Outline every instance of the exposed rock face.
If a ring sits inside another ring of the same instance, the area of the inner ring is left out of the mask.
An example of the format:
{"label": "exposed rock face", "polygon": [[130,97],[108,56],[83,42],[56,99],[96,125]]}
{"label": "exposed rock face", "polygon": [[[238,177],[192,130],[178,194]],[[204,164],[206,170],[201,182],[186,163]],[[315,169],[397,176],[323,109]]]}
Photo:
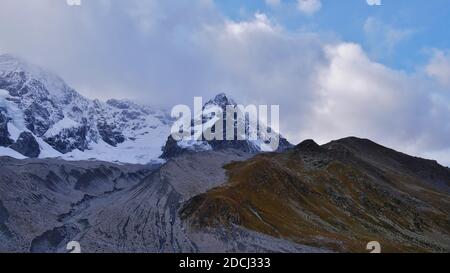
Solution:
{"label": "exposed rock face", "polygon": [[3,224],[5,224],[9,217],[9,213],[3,205],[3,204],[0,199],[0,225]]}
{"label": "exposed rock face", "polygon": [[106,102],[107,104],[119,109],[126,110],[124,109],[129,109],[133,106],[130,106],[130,103],[126,101],[123,101],[115,99],[111,99]]}
{"label": "exposed rock face", "polygon": [[58,134],[50,136],[45,138],[45,141],[49,144],[56,150],[63,154],[68,153],[76,149],[83,151],[89,148],[89,143],[87,140],[88,138],[89,128],[87,124],[81,125],[83,126],[73,128],[65,129],[61,130]]}
{"label": "exposed rock face", "polygon": [[12,237],[12,234],[7,225],[10,215],[8,210],[6,209],[1,200],[0,201],[0,244],[3,245],[7,246],[10,242]]}
{"label": "exposed rock face", "polygon": [[312,141],[306,141],[292,149],[281,154],[261,154],[247,161],[229,164],[225,167],[229,172],[229,183],[194,197],[182,209],[182,218],[188,220],[196,228],[241,226],[279,238],[289,239],[302,244],[325,247],[338,251],[364,252],[367,242],[375,240],[380,241],[384,252],[392,251],[399,252],[419,251],[446,252],[450,251],[450,227],[448,217],[450,213],[450,170],[434,162],[405,155],[386,148],[367,140],[351,138],[336,141],[321,147]]}
{"label": "exposed rock face", "polygon": [[100,135],[103,141],[115,147],[117,144],[125,142],[125,138],[120,131],[116,131],[116,127],[114,125],[110,125],[106,123],[98,123],[97,126]]}
{"label": "exposed rock face", "polygon": [[5,109],[0,108],[0,146],[7,147],[14,142],[10,139],[10,135],[8,131],[7,125],[8,121],[8,117],[4,114],[5,110]]}
{"label": "exposed rock face", "polygon": [[40,148],[38,143],[32,134],[28,132],[22,132],[16,142],[11,145],[10,148],[16,151],[25,156],[32,158],[36,158],[39,156],[40,152]]}
{"label": "exposed rock face", "polygon": [[[24,117],[26,122],[26,126],[30,131],[34,133],[38,136],[42,136],[50,128],[52,124],[52,120],[50,117],[51,113],[48,111],[49,103],[48,99],[45,99],[45,104],[34,102],[24,110]],[[55,113],[58,119],[62,119],[64,116],[62,112],[58,111]]]}
{"label": "exposed rock face", "polygon": [[162,153],[161,158],[167,159],[169,158],[173,158],[178,156],[189,151],[189,150],[182,148],[184,147],[179,146],[177,141],[171,136],[169,136],[163,148],[162,149]]}
{"label": "exposed rock face", "polygon": [[306,140],[295,146],[295,149],[302,152],[307,153],[321,152],[323,149],[313,140]]}

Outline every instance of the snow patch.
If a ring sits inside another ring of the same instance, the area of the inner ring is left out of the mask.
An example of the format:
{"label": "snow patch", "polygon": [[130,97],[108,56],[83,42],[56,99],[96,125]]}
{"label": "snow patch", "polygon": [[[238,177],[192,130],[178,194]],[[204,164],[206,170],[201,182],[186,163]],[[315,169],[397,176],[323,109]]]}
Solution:
{"label": "snow patch", "polygon": [[157,157],[161,154],[161,147],[156,146],[152,147],[148,145],[148,142],[138,142],[128,141],[113,148],[101,139],[99,142],[92,145],[91,149],[83,151],[75,150],[67,154],[61,155],[61,158],[71,161],[88,160],[97,160],[110,162],[138,164],[159,163],[164,163],[165,161]]}
{"label": "snow patch", "polygon": [[0,148],[0,156],[7,156],[12,157],[18,159],[25,159],[28,158],[19,153],[9,148],[1,147]]}
{"label": "snow patch", "polygon": [[182,140],[177,142],[177,145],[182,148],[185,149],[193,151],[205,151],[212,150],[212,147],[208,143],[204,141],[190,140]]}
{"label": "snow patch", "polygon": [[22,131],[15,126],[12,122],[9,122],[7,125],[8,131],[10,135],[10,139],[17,141],[17,140],[22,132]]}
{"label": "snow patch", "polygon": [[35,138],[38,143],[40,147],[40,151],[39,158],[54,158],[61,157],[62,155],[61,153],[56,150],[42,139],[35,136]]}
{"label": "snow patch", "polygon": [[8,123],[8,131],[10,135],[13,140],[17,140],[21,132],[28,131],[26,128],[22,111],[16,103],[7,100],[7,98],[11,98],[7,90],[0,89],[0,108],[4,108],[6,111],[6,113],[10,120]]}
{"label": "snow patch", "polygon": [[59,121],[55,124],[45,133],[45,137],[51,137],[59,134],[62,130],[67,129],[75,128],[80,126],[81,125],[77,122],[67,117],[64,117],[63,119]]}
{"label": "snow patch", "polygon": [[12,96],[10,96],[8,91],[3,89],[0,89],[0,98],[9,98]]}

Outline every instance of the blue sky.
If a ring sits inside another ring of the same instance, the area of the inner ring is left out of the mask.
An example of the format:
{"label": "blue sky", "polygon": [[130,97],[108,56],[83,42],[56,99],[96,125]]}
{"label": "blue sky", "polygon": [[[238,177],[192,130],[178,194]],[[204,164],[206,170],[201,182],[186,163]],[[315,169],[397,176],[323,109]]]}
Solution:
{"label": "blue sky", "polygon": [[419,65],[425,63],[428,58],[428,48],[450,48],[449,30],[450,20],[450,4],[448,0],[383,0],[381,6],[369,6],[365,0],[321,0],[322,5],[320,9],[312,15],[306,15],[297,11],[297,0],[281,0],[279,6],[270,6],[263,0],[215,0],[215,2],[227,16],[236,20],[241,20],[252,16],[256,12],[262,12],[273,18],[286,28],[294,31],[299,29],[320,32],[333,32],[344,40],[359,43],[369,52],[376,51],[374,44],[367,36],[364,30],[364,24],[368,18],[373,18],[394,30],[410,32],[409,34],[396,44],[395,48],[389,53],[382,54],[372,53],[371,58],[390,66],[412,72]]}
{"label": "blue sky", "polygon": [[321,143],[348,136],[368,138],[406,153],[437,160],[450,167],[450,30],[449,26],[450,4],[449,0],[381,0],[381,6],[369,6],[366,0],[118,0],[82,0],[82,6],[68,6],[64,0],[0,0],[0,53],[11,53],[54,71],[79,92],[87,97],[101,99],[122,98],[169,109],[176,104],[192,104],[193,96],[203,96],[205,100],[223,91],[241,103],[280,105],[280,132],[294,144],[309,138]]}

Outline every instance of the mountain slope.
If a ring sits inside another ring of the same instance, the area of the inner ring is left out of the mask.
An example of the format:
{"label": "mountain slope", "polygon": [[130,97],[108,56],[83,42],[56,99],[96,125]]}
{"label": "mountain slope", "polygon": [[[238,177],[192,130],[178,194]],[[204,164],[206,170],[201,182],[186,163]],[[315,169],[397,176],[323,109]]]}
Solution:
{"label": "mountain slope", "polygon": [[281,154],[260,154],[249,160],[226,165],[229,177],[228,183],[191,199],[182,210],[182,217],[190,222],[193,227],[200,229],[222,226],[232,227],[236,225],[277,237],[303,244],[326,247],[338,251],[364,252],[366,244],[370,241],[379,241],[384,251],[408,252],[413,251],[431,251],[446,252],[450,251],[450,198],[449,194],[450,180],[450,171],[434,162],[411,157],[386,148],[367,140],[351,138],[336,141],[320,147],[314,141],[305,141],[294,148]]}
{"label": "mountain slope", "polygon": [[[449,212],[450,208],[449,188],[450,174],[448,169],[437,165],[427,166],[427,160],[407,156],[365,140],[350,138],[319,146],[313,141],[306,141],[282,153],[253,154],[231,149],[198,153],[186,153],[170,159],[162,165],[147,166],[126,164],[118,165],[101,162],[68,162],[57,159],[30,159],[22,160],[0,157],[0,252],[64,252],[66,243],[73,240],[81,242],[83,252],[330,252],[365,252],[368,241],[380,241],[383,252],[448,252],[450,248]],[[422,172],[414,168],[423,163]],[[384,155],[381,161],[375,160],[379,155]],[[430,179],[432,173],[442,173]],[[401,164],[402,168],[392,169]]]}
{"label": "mountain slope", "polygon": [[54,251],[61,240],[68,242],[73,235],[83,231],[87,226],[85,220],[73,221],[66,221],[90,200],[110,192],[120,191],[138,183],[151,172],[152,168],[138,165],[124,165],[120,166],[103,162],[68,162],[57,159],[32,159],[20,160],[4,157],[0,157],[0,212],[8,216],[0,220],[0,252],[35,252]]}
{"label": "mountain slope", "polygon": [[185,201],[226,181],[225,170],[221,167],[230,161],[247,159],[250,155],[234,150],[217,152],[214,151],[184,155],[170,160],[162,166],[136,165],[124,164],[118,165],[101,162],[68,162],[56,159],[34,159],[18,160],[4,157],[0,159],[0,252],[66,252],[66,244],[73,240],[80,242],[83,253],[96,252],[276,252],[321,252],[327,250],[295,243],[239,228],[235,228],[232,233],[219,229],[198,232],[192,230],[179,216],[179,210]]}
{"label": "mountain slope", "polygon": [[448,191],[450,187],[450,179],[448,174],[450,169],[447,167],[442,167],[437,161],[424,159],[410,156],[382,146],[367,139],[362,139],[351,137],[328,143],[324,147],[330,151],[337,150],[342,152],[340,153],[350,153],[362,161],[375,166],[387,172],[404,174],[408,176],[412,179],[418,177],[417,181],[424,183],[427,185],[433,185],[437,190]]}

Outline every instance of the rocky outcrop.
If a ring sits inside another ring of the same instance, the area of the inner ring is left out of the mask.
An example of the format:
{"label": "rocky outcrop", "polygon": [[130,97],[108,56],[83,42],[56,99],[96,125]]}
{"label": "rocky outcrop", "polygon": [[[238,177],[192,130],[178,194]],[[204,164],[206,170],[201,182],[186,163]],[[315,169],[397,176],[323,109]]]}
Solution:
{"label": "rocky outcrop", "polygon": [[1,200],[0,201],[0,241],[3,245],[7,245],[11,239],[13,235],[7,225],[7,221],[9,220],[10,215],[8,210],[6,209]]}
{"label": "rocky outcrop", "polygon": [[115,147],[117,144],[125,142],[125,138],[121,132],[117,130],[115,125],[111,125],[106,123],[98,123],[97,126],[100,135],[103,141]]}
{"label": "rocky outcrop", "polygon": [[9,134],[7,125],[8,123],[8,117],[4,114],[5,110],[5,109],[0,108],[0,146],[7,147],[13,143],[13,140],[10,139],[10,134]]}
{"label": "rocky outcrop", "polygon": [[28,132],[22,132],[16,142],[11,145],[10,148],[14,150],[27,157],[33,158],[37,158],[39,156],[40,152],[40,147],[38,143],[32,134]]}
{"label": "rocky outcrop", "polygon": [[9,213],[5,207],[4,206],[1,200],[0,201],[0,225],[3,224],[5,224],[9,217]]}
{"label": "rocky outcrop", "polygon": [[179,146],[177,141],[171,136],[169,136],[165,144],[162,148],[162,153],[161,158],[167,159],[176,157],[184,153],[189,152],[185,149],[182,148],[184,147]]}
{"label": "rocky outcrop", "polygon": [[[38,136],[43,136],[52,125],[52,119],[54,119],[49,116],[51,115],[46,105],[38,102],[34,102],[30,105],[24,109],[24,117],[26,124],[26,128]],[[58,114],[58,119],[62,119],[63,115],[60,111]],[[48,99],[46,101],[48,104]]]}
{"label": "rocky outcrop", "polygon": [[83,151],[88,148],[89,143],[87,139],[89,131],[88,125],[86,123],[78,127],[65,129],[61,130],[58,134],[45,138],[45,141],[49,144],[56,150],[64,154],[77,149]]}

